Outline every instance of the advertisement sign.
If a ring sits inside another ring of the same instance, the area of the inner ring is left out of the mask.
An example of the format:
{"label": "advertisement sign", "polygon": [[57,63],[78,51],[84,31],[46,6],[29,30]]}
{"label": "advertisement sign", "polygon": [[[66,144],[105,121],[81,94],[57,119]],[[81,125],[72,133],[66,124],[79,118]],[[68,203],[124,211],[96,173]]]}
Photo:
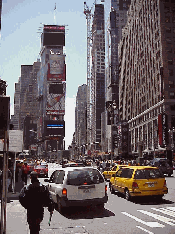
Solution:
{"label": "advertisement sign", "polygon": [[30,150],[37,151],[37,145],[31,145],[30,148]]}
{"label": "advertisement sign", "polygon": [[65,56],[65,55],[50,54],[50,74],[63,74],[64,72]]}
{"label": "advertisement sign", "polygon": [[[46,114],[49,115],[64,115],[65,113],[65,94],[66,84],[64,83],[60,83],[62,84],[56,83],[54,86],[54,83],[48,83],[47,86],[47,99]],[[58,89],[53,89],[53,87],[57,88]]]}
{"label": "advertisement sign", "polygon": [[45,136],[65,136],[65,121],[61,120],[63,121],[59,120],[47,120],[43,121],[45,122]]}
{"label": "advertisement sign", "polygon": [[9,130],[9,151],[14,152],[22,152],[23,140],[23,131],[19,130]]}
{"label": "advertisement sign", "polygon": [[58,45],[65,46],[65,26],[55,25],[44,25],[43,42],[43,46],[54,46]]}
{"label": "advertisement sign", "polygon": [[163,147],[167,146],[169,142],[168,127],[168,118],[167,114],[163,113],[164,114],[160,114],[158,117],[158,128],[159,140],[159,144],[162,148]]}
{"label": "advertisement sign", "polygon": [[[64,64],[64,66],[62,74],[51,74],[50,65],[50,63],[48,63],[48,67],[47,80],[50,81],[60,81],[58,82],[66,81],[66,64]],[[53,68],[52,71],[53,73]],[[55,70],[54,72],[56,72]]]}

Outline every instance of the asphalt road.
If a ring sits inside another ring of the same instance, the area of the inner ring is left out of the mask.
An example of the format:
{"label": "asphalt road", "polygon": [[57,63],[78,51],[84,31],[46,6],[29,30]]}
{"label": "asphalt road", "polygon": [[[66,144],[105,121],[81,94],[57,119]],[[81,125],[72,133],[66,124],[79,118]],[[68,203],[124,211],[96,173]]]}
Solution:
{"label": "asphalt road", "polygon": [[[52,228],[55,225],[60,227],[60,232],[56,233],[73,233],[104,234],[112,233],[113,234],[117,233],[124,234],[140,234],[144,233],[155,234],[175,234],[175,170],[174,175],[170,177],[166,177],[169,193],[165,195],[161,203],[153,199],[146,199],[144,198],[133,201],[126,201],[122,195],[118,194],[111,194],[108,188],[108,195],[109,197],[107,205],[106,203],[104,209],[97,209],[96,207],[78,208],[73,208],[67,209],[63,215],[56,211],[54,211],[52,220]],[[58,166],[54,164],[49,164],[49,176],[53,170],[55,166],[58,167]],[[39,180],[43,182],[43,178]]]}

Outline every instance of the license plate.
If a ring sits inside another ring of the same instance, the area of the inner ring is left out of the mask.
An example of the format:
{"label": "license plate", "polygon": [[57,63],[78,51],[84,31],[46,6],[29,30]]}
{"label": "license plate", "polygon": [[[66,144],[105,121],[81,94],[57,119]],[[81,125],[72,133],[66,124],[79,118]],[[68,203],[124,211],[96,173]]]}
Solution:
{"label": "license plate", "polygon": [[91,191],[88,189],[83,190],[84,193],[89,193]]}
{"label": "license plate", "polygon": [[154,187],[154,184],[148,184],[148,187]]}

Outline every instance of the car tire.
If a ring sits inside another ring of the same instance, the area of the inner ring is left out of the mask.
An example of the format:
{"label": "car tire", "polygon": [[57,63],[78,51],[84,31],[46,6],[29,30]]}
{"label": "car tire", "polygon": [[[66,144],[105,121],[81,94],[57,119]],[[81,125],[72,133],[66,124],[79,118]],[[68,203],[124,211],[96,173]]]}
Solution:
{"label": "car tire", "polygon": [[114,194],[115,192],[112,185],[110,185],[110,190],[111,194]]}
{"label": "car tire", "polygon": [[158,195],[157,197],[156,195],[156,200],[159,202],[161,202],[163,198],[163,195]]}
{"label": "car tire", "polygon": [[125,199],[128,201],[132,200],[131,199],[131,197],[128,189],[126,187],[125,192]]}
{"label": "car tire", "polygon": [[104,209],[104,203],[100,203],[102,204],[97,204],[97,208],[100,209]]}
{"label": "car tire", "polygon": [[60,197],[57,197],[57,210],[59,213],[63,213],[64,211],[64,209],[62,205],[61,206],[61,201]]}

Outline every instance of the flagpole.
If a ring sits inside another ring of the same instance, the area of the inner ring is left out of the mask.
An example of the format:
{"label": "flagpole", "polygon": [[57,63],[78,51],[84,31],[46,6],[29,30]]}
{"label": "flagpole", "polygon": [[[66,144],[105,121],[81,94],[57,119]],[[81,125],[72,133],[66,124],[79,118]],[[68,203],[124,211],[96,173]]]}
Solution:
{"label": "flagpole", "polygon": [[54,13],[54,23],[56,26],[56,4],[55,2]]}

